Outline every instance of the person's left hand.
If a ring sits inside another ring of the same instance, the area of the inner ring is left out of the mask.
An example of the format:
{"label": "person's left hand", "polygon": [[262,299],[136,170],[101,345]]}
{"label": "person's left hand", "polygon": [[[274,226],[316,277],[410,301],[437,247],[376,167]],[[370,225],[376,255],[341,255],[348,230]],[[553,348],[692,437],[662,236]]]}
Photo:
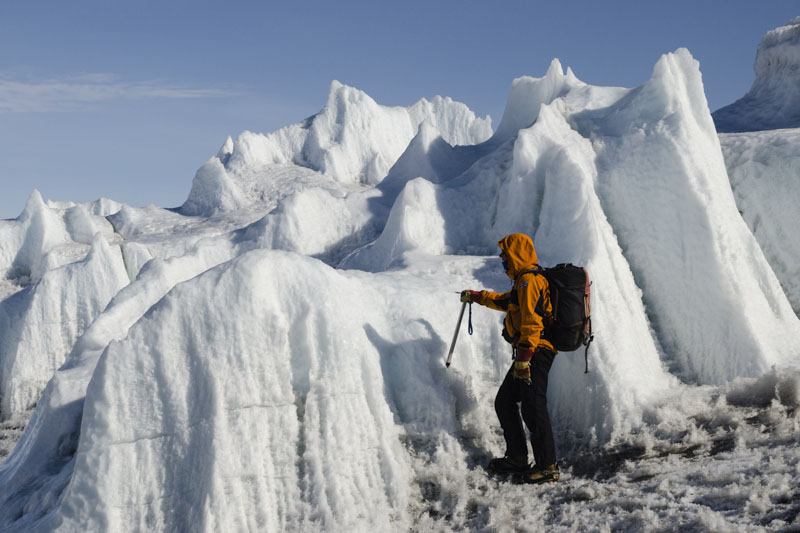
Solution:
{"label": "person's left hand", "polygon": [[533,354],[532,350],[526,346],[517,347],[515,358],[514,369],[514,377],[518,379],[530,382],[531,374],[530,364]]}
{"label": "person's left hand", "polygon": [[514,366],[514,377],[517,379],[526,381],[530,382],[531,376],[530,361],[515,361]]}

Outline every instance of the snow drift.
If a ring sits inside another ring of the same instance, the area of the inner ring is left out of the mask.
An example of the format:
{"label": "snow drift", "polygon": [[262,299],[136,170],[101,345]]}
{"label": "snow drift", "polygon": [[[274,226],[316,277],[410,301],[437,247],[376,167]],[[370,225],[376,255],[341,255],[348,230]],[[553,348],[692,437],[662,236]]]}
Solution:
{"label": "snow drift", "polygon": [[[738,529],[767,507],[787,505],[776,496],[797,477],[796,458],[765,463],[763,427],[773,430],[780,445],[796,442],[800,383],[800,323],[766,257],[787,262],[777,275],[790,278],[790,257],[770,249],[780,233],[768,227],[754,237],[736,207],[751,221],[768,200],[743,163],[733,163],[733,190],[704,94],[698,63],[683,49],[659,58],[650,80],[633,89],[589,86],[555,60],[543,78],[523,77],[513,82],[505,112],[495,135],[463,105],[439,97],[404,108],[384,108],[357,90],[335,83],[320,114],[266,136],[245,132],[200,168],[181,210],[119,206],[114,213],[45,204],[34,194],[21,218],[0,225],[0,267],[31,277],[31,286],[1,301],[3,340],[2,395],[19,410],[37,406],[16,448],[0,467],[0,526],[6,530],[297,530],[514,529],[523,510],[538,525],[617,528],[623,523]],[[603,496],[601,486],[566,481],[561,504],[584,498],[588,510],[554,514],[539,496],[487,478],[480,465],[504,451],[491,400],[511,361],[500,333],[500,313],[474,308],[475,335],[462,335],[452,367],[445,369],[442,362],[459,306],[456,293],[463,288],[509,289],[497,257],[496,240],[513,231],[532,235],[544,266],[567,261],[586,266],[592,277],[594,341],[588,375],[578,354],[559,354],[551,371],[549,401],[560,454],[576,480],[620,476],[625,499],[649,510],[614,517],[620,502]],[[734,496],[736,513],[716,512],[721,481],[745,485],[694,466],[708,491],[679,516],[669,509],[688,508],[675,492],[683,470],[649,462],[660,455],[688,455],[689,451],[722,458],[770,481],[760,500]],[[14,392],[26,360],[41,356],[27,392]],[[78,259],[69,263],[41,258],[69,248]],[[638,497],[629,484],[653,478],[653,483]],[[748,146],[741,156],[759,161],[758,147]],[[769,523],[791,521],[791,508]],[[769,409],[763,420],[747,409]],[[46,332],[40,345],[32,331]]]}

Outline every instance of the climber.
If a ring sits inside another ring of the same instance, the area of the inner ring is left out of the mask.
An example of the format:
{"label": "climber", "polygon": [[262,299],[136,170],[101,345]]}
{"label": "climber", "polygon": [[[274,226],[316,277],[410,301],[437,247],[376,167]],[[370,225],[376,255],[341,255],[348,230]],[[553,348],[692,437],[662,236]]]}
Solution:
{"label": "climber", "polygon": [[[556,460],[554,439],[546,402],[548,374],[557,351],[544,335],[546,321],[552,317],[552,307],[546,278],[536,273],[537,258],[532,239],[526,235],[517,233],[507,236],[498,242],[504,270],[514,283],[511,290],[505,293],[466,290],[461,293],[461,302],[476,303],[505,313],[503,336],[513,347],[514,361],[496,395],[495,406],[506,444],[505,457],[492,459],[488,466],[489,472],[518,475],[527,483],[541,483],[558,480],[560,474]],[[523,421],[529,430],[535,464],[529,464]]]}

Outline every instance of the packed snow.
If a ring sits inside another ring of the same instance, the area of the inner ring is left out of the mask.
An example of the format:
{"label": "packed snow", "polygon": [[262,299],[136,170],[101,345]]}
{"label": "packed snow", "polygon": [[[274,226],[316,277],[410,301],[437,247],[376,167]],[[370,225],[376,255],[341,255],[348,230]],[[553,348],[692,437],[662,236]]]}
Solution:
{"label": "packed snow", "polygon": [[[266,135],[244,132],[198,169],[185,203],[177,209],[137,208],[103,199],[93,203],[45,202],[35,191],[19,218],[0,222],[0,460],[0,529],[4,531],[183,531],[674,530],[796,530],[800,525],[800,322],[799,247],[789,229],[797,225],[799,139],[796,129],[718,135],[704,96],[699,64],[686,49],[661,56],[650,79],[636,88],[590,86],[555,59],[544,76],[515,79],[497,131],[462,104],[440,96],[405,107],[382,107],[362,92],[334,81],[322,111],[307,120]],[[443,365],[465,288],[505,291],[510,286],[496,256],[498,239],[515,231],[533,236],[542,265],[570,262],[585,266],[592,277],[593,341],[586,375],[582,352],[558,354],[551,371],[548,398],[561,463],[562,481],[545,486],[522,485],[488,476],[483,466],[505,450],[492,399],[511,362],[498,313],[473,305],[473,336],[464,324],[450,369]],[[780,45],[782,57],[798,53],[780,28],[759,50]]]}

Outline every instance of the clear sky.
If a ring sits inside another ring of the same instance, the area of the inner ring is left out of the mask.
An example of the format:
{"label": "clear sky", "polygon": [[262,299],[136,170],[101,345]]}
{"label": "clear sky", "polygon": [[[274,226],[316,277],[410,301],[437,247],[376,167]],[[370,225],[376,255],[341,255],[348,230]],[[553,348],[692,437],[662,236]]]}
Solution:
{"label": "clear sky", "polygon": [[219,149],[226,137],[247,130],[266,133],[311,116],[324,105],[331,79],[359,88],[383,105],[410,105],[421,97],[451,96],[498,126],[512,80],[522,75],[542,77],[552,59],[557,57],[585,83],[632,87],[645,83],[660,55],[686,46],[699,62],[711,111],[741,98],[755,79],[752,67],[762,34],[800,15],[798,0],[538,1],[406,0],[402,2],[362,1],[191,1],[97,0],[0,2],[0,219],[17,217],[34,187],[48,200],[87,201],[105,197],[133,205],[179,206],[186,198],[196,169]]}

